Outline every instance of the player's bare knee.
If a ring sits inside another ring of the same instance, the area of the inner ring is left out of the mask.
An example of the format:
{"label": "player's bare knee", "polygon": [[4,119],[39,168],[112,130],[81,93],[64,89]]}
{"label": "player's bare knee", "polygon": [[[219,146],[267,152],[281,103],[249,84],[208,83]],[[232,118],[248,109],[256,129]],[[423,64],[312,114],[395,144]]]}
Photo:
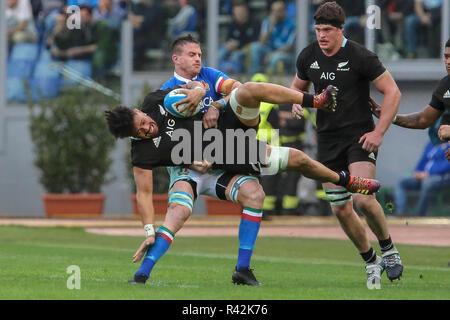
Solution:
{"label": "player's bare knee", "polygon": [[170,216],[178,220],[185,221],[189,218],[191,214],[191,210],[185,206],[174,203],[170,203],[168,206],[167,216]]}
{"label": "player's bare knee", "polygon": [[366,214],[371,212],[371,208],[375,205],[376,199],[374,195],[353,195],[353,199],[356,207],[361,211]]}
{"label": "player's bare knee", "polygon": [[345,219],[351,216],[352,214],[352,210],[348,210],[350,209],[345,205],[340,205],[336,206],[332,206],[332,211],[335,216],[339,219]]}
{"label": "player's bare knee", "polygon": [[251,207],[259,206],[263,207],[262,206],[265,196],[264,190],[260,184],[248,182],[248,183],[244,184],[240,189],[239,198],[239,203],[244,206],[253,206]]}

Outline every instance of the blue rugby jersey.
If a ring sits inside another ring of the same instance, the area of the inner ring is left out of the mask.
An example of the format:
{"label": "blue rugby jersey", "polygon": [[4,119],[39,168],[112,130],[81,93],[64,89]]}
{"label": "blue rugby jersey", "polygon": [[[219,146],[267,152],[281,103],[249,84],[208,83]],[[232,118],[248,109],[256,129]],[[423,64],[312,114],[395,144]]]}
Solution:
{"label": "blue rugby jersey", "polygon": [[198,81],[203,83],[207,85],[206,87],[207,89],[206,94],[203,100],[204,107],[199,111],[204,114],[208,109],[212,102],[218,100],[224,96],[219,93],[224,81],[230,78],[220,71],[213,68],[206,67],[202,67],[198,76],[193,79],[187,79],[180,76],[174,72],[174,76],[162,85],[161,90],[163,90],[185,84],[191,81]]}

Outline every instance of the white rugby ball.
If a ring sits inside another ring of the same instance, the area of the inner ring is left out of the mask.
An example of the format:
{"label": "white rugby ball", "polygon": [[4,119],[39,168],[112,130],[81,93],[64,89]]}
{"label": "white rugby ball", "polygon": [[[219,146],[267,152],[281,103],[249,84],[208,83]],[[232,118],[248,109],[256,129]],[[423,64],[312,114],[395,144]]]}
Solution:
{"label": "white rugby ball", "polygon": [[197,106],[193,113],[188,109],[182,110],[185,108],[185,104],[175,105],[175,103],[186,98],[185,94],[178,92],[183,89],[174,89],[168,93],[165,97],[164,102],[164,106],[167,111],[174,116],[180,118],[186,118],[191,117],[197,114],[203,106],[202,100]]}

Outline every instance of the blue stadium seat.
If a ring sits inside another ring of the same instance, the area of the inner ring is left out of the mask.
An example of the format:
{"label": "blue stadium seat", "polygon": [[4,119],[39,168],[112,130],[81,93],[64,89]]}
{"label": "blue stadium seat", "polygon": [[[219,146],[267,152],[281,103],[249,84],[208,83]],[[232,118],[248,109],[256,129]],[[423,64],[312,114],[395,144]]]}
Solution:
{"label": "blue stadium seat", "polygon": [[[92,74],[92,65],[91,61],[85,60],[68,60],[65,65],[69,68],[72,69],[84,77],[86,77],[91,78]],[[71,79],[64,77],[63,82],[63,86],[70,86],[76,84],[77,82]]]}
{"label": "blue stadium seat", "polygon": [[35,43],[16,43],[13,47],[9,56],[7,64],[7,100],[10,101],[27,102],[27,97],[24,82],[28,81],[29,82],[31,78],[38,54],[38,45]]}
{"label": "blue stadium seat", "polygon": [[51,64],[54,63],[48,50],[42,50],[38,63],[36,65],[31,83],[31,90],[33,95],[33,99],[37,101],[41,98],[53,98],[58,96],[59,90],[61,86],[61,76],[57,69],[52,68]]}

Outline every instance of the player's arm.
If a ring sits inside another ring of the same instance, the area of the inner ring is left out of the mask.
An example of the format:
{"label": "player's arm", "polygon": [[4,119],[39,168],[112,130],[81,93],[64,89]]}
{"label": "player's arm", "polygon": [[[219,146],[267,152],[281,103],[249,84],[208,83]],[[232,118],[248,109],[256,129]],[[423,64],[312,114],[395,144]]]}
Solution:
{"label": "player's arm", "polygon": [[[406,128],[415,129],[425,129],[429,127],[434,124],[443,112],[429,105],[428,105],[421,111],[408,114],[398,114],[394,117],[393,124]],[[381,112],[381,106],[376,103],[372,98],[370,104],[372,112],[379,119]]]}
{"label": "player's arm", "polygon": [[401,98],[401,93],[396,83],[391,75],[388,71],[386,71],[373,81],[374,84],[378,91],[384,95],[379,120],[374,130],[365,134],[360,138],[359,143],[362,143],[362,148],[370,152],[378,150],[382,143],[384,135],[388,129],[398,111]]}
{"label": "player's arm", "polygon": [[133,257],[133,262],[139,262],[144,255],[148,247],[155,242],[154,228],[155,216],[154,218],[153,195],[153,175],[152,170],[143,169],[135,166],[134,165],[133,170],[137,191],[136,195],[137,201],[137,205],[146,234],[146,238]]}
{"label": "player's arm", "polygon": [[[311,85],[311,81],[307,81],[299,78],[298,75],[296,75],[291,83],[290,88],[297,91],[302,92],[309,92]],[[293,104],[292,109],[293,116],[299,119],[303,116],[303,113],[302,106],[298,104]]]}
{"label": "player's arm", "polygon": [[203,124],[205,129],[209,128],[213,128],[217,127],[217,122],[220,114],[220,110],[228,101],[230,97],[231,92],[235,89],[239,87],[242,83],[237,80],[229,78],[224,80],[218,89],[218,93],[223,94],[225,98],[219,99],[223,101],[222,103],[218,102],[214,103],[207,111],[203,117]]}

